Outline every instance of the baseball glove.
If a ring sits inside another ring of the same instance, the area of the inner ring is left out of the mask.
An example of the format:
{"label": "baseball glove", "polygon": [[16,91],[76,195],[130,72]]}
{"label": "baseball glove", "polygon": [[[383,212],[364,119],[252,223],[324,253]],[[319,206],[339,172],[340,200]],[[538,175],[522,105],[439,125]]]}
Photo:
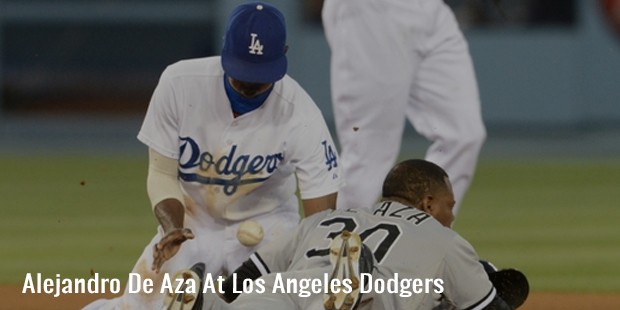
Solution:
{"label": "baseball glove", "polygon": [[529,291],[529,284],[525,275],[520,271],[513,269],[504,269],[488,273],[488,277],[493,284],[499,296],[509,305],[515,309],[522,305],[528,297]]}

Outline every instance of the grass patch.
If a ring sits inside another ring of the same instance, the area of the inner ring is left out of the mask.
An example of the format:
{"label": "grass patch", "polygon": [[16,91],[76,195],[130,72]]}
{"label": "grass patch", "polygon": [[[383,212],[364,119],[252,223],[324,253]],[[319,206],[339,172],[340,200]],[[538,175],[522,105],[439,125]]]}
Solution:
{"label": "grass patch", "polygon": [[[480,164],[474,181],[455,224],[455,229],[473,244],[482,258],[490,260],[500,267],[515,267],[527,273],[534,291],[595,292],[620,292],[620,247],[619,202],[620,198],[620,161],[568,160],[557,161],[528,159],[517,161],[501,161],[483,160]],[[151,212],[145,188],[146,158],[141,156],[125,157],[16,157],[0,156],[0,194],[3,198],[0,221],[0,243],[2,247],[0,258],[0,283],[21,285],[27,272],[41,272],[48,277],[87,277],[94,271],[105,277],[125,279],[142,251],[155,232],[156,221]]]}
{"label": "grass patch", "polygon": [[151,213],[145,188],[146,158],[110,157],[103,158],[89,157],[34,157],[0,157],[0,170],[2,174],[0,181],[0,195],[3,199],[0,223],[0,243],[3,247],[3,253],[0,258],[0,283],[22,283],[27,272],[40,272],[47,276],[80,277],[90,276],[90,272],[99,272],[101,276],[125,278],[155,230],[156,221]]}
{"label": "grass patch", "polygon": [[526,162],[486,161],[481,163],[455,226],[458,231],[475,246],[480,256],[493,262],[502,267],[512,266],[522,270],[530,277],[532,289],[539,291],[601,292],[620,292],[620,270],[617,263],[620,259],[620,227],[617,223],[620,213],[618,206],[620,182],[620,163],[611,161],[569,161],[530,160]]}

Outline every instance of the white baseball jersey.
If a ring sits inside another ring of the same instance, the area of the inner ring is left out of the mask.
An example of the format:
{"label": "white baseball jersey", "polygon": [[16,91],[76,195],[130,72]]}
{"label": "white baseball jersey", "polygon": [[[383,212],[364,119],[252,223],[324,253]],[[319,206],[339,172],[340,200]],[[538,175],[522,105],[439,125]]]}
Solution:
{"label": "white baseball jersey", "polygon": [[186,206],[206,211],[211,217],[232,220],[242,220],[280,208],[299,209],[296,197],[296,174],[302,199],[314,198],[337,192],[341,182],[338,172],[338,158],[331,136],[320,111],[308,94],[292,79],[288,76],[275,83],[270,95],[260,108],[235,118],[224,88],[224,75],[219,56],[181,61],[168,67],[163,73],[153,96],[138,139],[161,154],[179,160],[179,178],[186,197]]}
{"label": "white baseball jersey", "polygon": [[[495,296],[496,292],[481,264],[475,251],[469,243],[454,231],[443,226],[427,213],[395,202],[384,202],[377,205],[371,212],[353,209],[349,210],[325,211],[304,219],[293,234],[281,238],[263,247],[250,257],[263,273],[272,272],[311,270],[330,266],[329,255],[330,241],[344,229],[358,233],[363,241],[374,252],[375,266],[372,276],[387,279],[394,278],[397,273],[399,279],[441,279],[443,283],[443,295],[459,309],[480,309],[487,305]],[[372,309],[431,309],[439,304],[440,294],[434,292],[428,293],[421,293],[408,297],[402,297],[395,293],[370,294],[362,299],[374,298]]]}
{"label": "white baseball jersey", "polygon": [[331,50],[331,81],[332,103],[342,162],[342,174],[347,184],[338,194],[338,208],[370,208],[379,197],[382,181],[398,157],[406,118],[419,133],[432,143],[424,158],[442,167],[450,176],[456,200],[454,211],[456,213],[474,174],[479,152],[486,135],[480,108],[480,102],[475,74],[467,43],[449,7],[441,0],[358,0],[354,1],[326,0],[323,7],[323,23],[327,40]]}
{"label": "white baseball jersey", "polygon": [[[224,85],[224,75],[219,56],[181,61],[169,66],[163,73],[154,93],[138,138],[149,147],[167,157],[179,159],[179,179],[185,198],[186,208],[184,226],[192,230],[196,238],[184,242],[177,254],[164,263],[158,275],[149,269],[153,261],[153,248],[164,235],[161,228],[146,247],[131,272],[153,279],[156,293],[164,273],[172,273],[200,261],[205,261],[208,272],[217,275],[222,271],[230,272],[242,263],[257,247],[293,230],[299,220],[298,198],[295,194],[298,182],[302,199],[315,198],[337,192],[341,184],[336,149],[320,111],[308,94],[292,79],[287,76],[275,83],[267,99],[259,108],[235,118]],[[84,309],[159,309],[163,303],[163,294],[136,294],[126,293],[114,300],[97,300]],[[241,220],[251,218],[261,224],[264,230],[264,240],[256,247],[245,247],[236,239],[236,232]]]}

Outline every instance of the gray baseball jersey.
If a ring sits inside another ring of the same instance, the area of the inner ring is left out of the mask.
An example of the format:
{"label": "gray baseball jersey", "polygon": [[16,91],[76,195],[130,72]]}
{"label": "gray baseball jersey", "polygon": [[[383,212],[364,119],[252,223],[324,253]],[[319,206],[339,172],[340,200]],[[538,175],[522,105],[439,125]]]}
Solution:
{"label": "gray baseball jersey", "polygon": [[[358,233],[366,245],[373,251],[375,260],[375,270],[372,275],[379,278],[386,279],[394,278],[397,273],[399,281],[405,279],[440,280],[444,297],[460,309],[475,309],[482,308],[495,297],[495,291],[485,272],[473,247],[464,239],[454,231],[443,226],[428,214],[395,202],[381,202],[370,213],[362,210],[349,210],[325,211],[303,220],[294,233],[273,242],[258,250],[251,258],[262,273],[312,269],[329,266],[329,241],[344,229]],[[431,309],[439,304],[439,300],[442,296],[433,290],[429,293],[421,293],[406,297],[402,297],[397,293],[370,294],[374,300],[372,309]]]}

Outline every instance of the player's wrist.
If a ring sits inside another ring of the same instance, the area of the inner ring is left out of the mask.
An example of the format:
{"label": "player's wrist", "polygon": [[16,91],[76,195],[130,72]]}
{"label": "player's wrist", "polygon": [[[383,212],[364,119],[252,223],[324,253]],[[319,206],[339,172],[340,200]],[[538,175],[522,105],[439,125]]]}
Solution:
{"label": "player's wrist", "polygon": [[185,214],[183,205],[179,201],[175,199],[166,199],[157,204],[154,209],[154,213],[163,230],[167,234],[176,230],[183,230],[184,228],[183,221],[184,223],[184,214]]}
{"label": "player's wrist", "polygon": [[164,232],[165,235],[170,235],[176,233],[181,233],[186,229],[183,227],[163,227],[162,225],[162,228]]}

